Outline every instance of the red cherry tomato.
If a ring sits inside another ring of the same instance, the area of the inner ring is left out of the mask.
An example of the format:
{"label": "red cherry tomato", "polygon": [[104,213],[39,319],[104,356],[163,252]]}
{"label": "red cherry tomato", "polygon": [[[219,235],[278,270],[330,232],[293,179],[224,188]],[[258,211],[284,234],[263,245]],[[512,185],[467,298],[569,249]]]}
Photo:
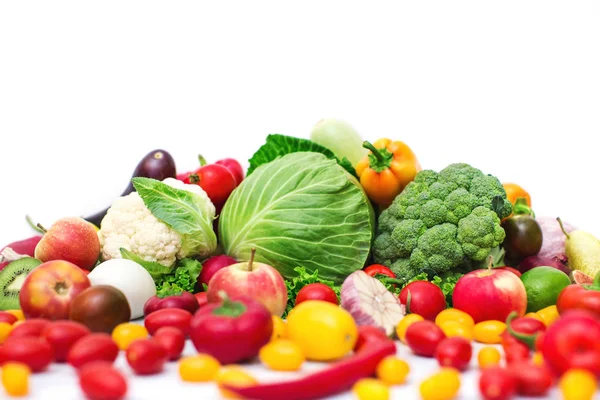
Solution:
{"label": "red cherry tomato", "polygon": [[415,354],[426,357],[433,357],[437,347],[446,337],[443,331],[432,321],[425,320],[415,322],[407,328],[405,336],[406,343]]}
{"label": "red cherry tomato", "polygon": [[55,357],[55,362],[62,362],[66,361],[68,352],[73,345],[81,338],[91,334],[91,331],[84,325],[75,321],[63,320],[58,320],[46,326],[41,333],[41,337],[45,339],[54,349]]}
{"label": "red cherry tomato", "polygon": [[44,339],[37,337],[17,337],[11,338],[9,337],[0,348],[0,363],[11,362],[20,362],[25,364],[30,368],[32,372],[40,372],[45,370],[54,360],[54,355],[52,347]]}
{"label": "red cherry tomato", "polygon": [[150,335],[154,335],[159,328],[167,326],[171,326],[180,329],[186,337],[189,333],[192,315],[189,311],[177,308],[165,308],[154,312],[147,316],[144,321],[144,324]]}
{"label": "red cherry tomato", "polygon": [[513,398],[517,390],[517,386],[518,382],[513,374],[505,368],[497,366],[484,368],[479,379],[479,390],[481,395],[484,400],[509,400]]}
{"label": "red cherry tomato", "polygon": [[39,337],[43,329],[51,323],[50,320],[39,318],[32,318],[24,321],[13,327],[12,331],[10,332],[9,337]]}
{"label": "red cherry tomato", "polygon": [[148,375],[158,373],[162,371],[168,358],[165,348],[153,339],[138,339],[131,343],[126,352],[126,358],[128,363],[136,374],[141,375]]}
{"label": "red cherry tomato", "polygon": [[183,333],[180,329],[170,326],[166,326],[161,328],[156,331],[153,337],[154,340],[165,349],[169,360],[173,361],[178,359],[181,355],[185,346],[185,337]]}
{"label": "red cherry tomato", "polygon": [[225,158],[214,163],[225,166],[232,174],[235,178],[236,182],[237,187],[243,180],[245,175],[243,169],[241,165],[237,160],[230,158]]}
{"label": "red cherry tomato", "polygon": [[8,313],[9,312],[0,311],[0,323],[7,323],[10,325],[14,324],[18,319],[17,318],[17,317],[12,314]]}
{"label": "red cherry tomato", "polygon": [[554,377],[548,368],[544,366],[533,365],[529,360],[522,360],[513,363],[509,366],[510,370],[517,380],[517,394],[524,396],[545,396],[554,384]]}
{"label": "red cherry tomato", "polygon": [[416,281],[410,283],[401,290],[399,297],[402,304],[407,305],[408,297],[410,292],[410,297],[409,312],[420,315],[427,320],[434,321],[436,316],[447,306],[445,297],[441,289],[433,283],[426,281]]}
{"label": "red cherry tomato", "polygon": [[297,305],[304,301],[309,300],[317,300],[326,301],[338,305],[338,298],[336,294],[332,288],[325,284],[321,283],[313,283],[305,286],[299,291],[295,301],[295,305]]}
{"label": "red cherry tomato", "polygon": [[231,193],[237,187],[236,179],[229,169],[222,165],[216,164],[208,164],[198,169],[195,174],[190,176],[190,183],[199,185],[206,193],[217,209],[221,209]]}
{"label": "red cherry tomato", "polygon": [[110,335],[106,333],[93,333],[78,340],[70,349],[67,354],[67,362],[74,367],[78,369],[91,362],[98,361],[103,361],[113,363],[116,359],[119,352],[119,348]]}
{"label": "red cherry tomato", "polygon": [[87,364],[79,370],[79,384],[87,399],[92,400],[120,400],[125,398],[128,390],[128,385],[124,376],[120,371],[113,367],[112,363],[103,361],[98,361]]}
{"label": "red cherry tomato", "polygon": [[435,351],[435,357],[441,367],[449,367],[454,368],[460,371],[464,371],[468,368],[472,355],[472,347],[470,342],[464,338],[456,336],[443,339],[438,345]]}
{"label": "red cherry tomato", "polygon": [[357,351],[365,344],[367,344],[372,341],[383,340],[389,340],[388,336],[380,328],[373,326],[368,325],[358,326],[358,338],[355,345],[354,350]]}
{"label": "red cherry tomato", "polygon": [[200,292],[193,295],[195,296],[200,308],[207,304],[208,302],[207,296],[207,292]]}

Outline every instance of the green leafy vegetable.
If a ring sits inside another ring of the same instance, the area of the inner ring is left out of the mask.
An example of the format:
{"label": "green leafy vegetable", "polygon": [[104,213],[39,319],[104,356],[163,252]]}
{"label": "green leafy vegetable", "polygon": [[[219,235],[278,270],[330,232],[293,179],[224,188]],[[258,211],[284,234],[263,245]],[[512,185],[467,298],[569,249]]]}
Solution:
{"label": "green leafy vegetable", "polygon": [[309,152],[299,152],[288,154],[259,167],[234,190],[222,210],[219,222],[219,234],[224,253],[239,260],[249,260],[252,248],[256,249],[255,261],[274,266],[285,278],[290,279],[297,275],[294,268],[302,264],[310,274],[317,269],[321,277],[339,284],[351,273],[363,267],[368,257],[374,232],[374,213],[368,198],[359,183],[334,161],[319,153]]}
{"label": "green leafy vegetable", "polygon": [[122,258],[134,261],[142,266],[147,270],[154,280],[155,282],[159,279],[165,275],[172,273],[172,267],[165,266],[157,262],[147,261],[140,257],[134,253],[121,247],[120,251]]}
{"label": "green leafy vegetable", "polygon": [[187,258],[179,261],[176,266],[173,273],[164,276],[156,281],[155,281],[157,288],[157,296],[162,298],[173,295],[177,295],[185,291],[192,293],[194,292],[198,277],[201,271],[202,267],[201,263],[198,260]]}
{"label": "green leafy vegetable", "polygon": [[327,285],[333,289],[339,300],[341,286],[337,286],[333,281],[322,279],[319,275],[318,270],[316,270],[311,273],[307,272],[305,267],[297,267],[293,270],[297,273],[297,276],[291,279],[285,281],[287,289],[288,299],[286,310],[283,316],[284,319],[295,305],[295,300],[300,290],[306,285],[314,283],[321,283]]}
{"label": "green leafy vegetable", "polygon": [[132,178],[133,185],[147,207],[154,216],[182,235],[182,250],[183,258],[192,255],[208,256],[216,249],[217,239],[212,225],[213,221],[211,217],[212,213],[210,209],[212,205],[209,199],[191,191],[176,188],[154,179],[140,177]]}
{"label": "green leafy vegetable", "polygon": [[327,158],[335,160],[347,171],[354,176],[358,177],[351,162],[345,157],[340,159],[329,149],[310,140],[304,139],[278,134],[271,134],[267,136],[265,144],[259,148],[257,152],[253,155],[249,161],[250,165],[246,175],[248,176],[259,166],[270,162],[284,155],[295,152],[316,152],[325,155]]}

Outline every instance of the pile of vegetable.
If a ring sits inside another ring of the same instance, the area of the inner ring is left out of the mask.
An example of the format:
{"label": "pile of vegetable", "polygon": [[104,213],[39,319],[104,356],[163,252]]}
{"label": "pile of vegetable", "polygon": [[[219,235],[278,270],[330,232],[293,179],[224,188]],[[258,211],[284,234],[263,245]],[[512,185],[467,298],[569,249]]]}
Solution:
{"label": "pile of vegetable", "polygon": [[[0,362],[4,391],[10,396],[27,395],[30,373],[43,373],[53,363],[68,363],[77,373],[81,390],[88,399],[122,400],[130,390],[126,376],[113,363],[122,354],[135,375],[160,374],[168,362],[177,362],[180,379],[187,382],[216,382],[223,394],[256,399],[315,399],[351,390],[357,399],[388,400],[394,387],[404,385],[411,370],[406,360],[397,356],[397,346],[407,346],[414,357],[435,358],[440,369],[418,379],[421,399],[452,399],[460,393],[462,372],[479,367],[478,389],[484,399],[509,399],[517,395],[542,397],[557,387],[566,399],[593,399],[600,371],[600,297],[600,239],[556,217],[535,215],[530,194],[516,183],[503,183],[493,174],[459,160],[438,171],[424,168],[407,143],[387,138],[367,142],[345,121],[323,120],[316,124],[308,139],[272,133],[248,160],[249,168],[230,158],[209,163],[201,155],[198,169],[180,172],[167,150],[152,150],[139,161],[125,190],[107,208],[88,218],[66,216],[46,227],[26,218],[37,234],[9,244],[0,251]],[[238,366],[256,360],[273,371],[300,371],[306,362],[330,363],[325,369],[276,383],[262,384]],[[184,355],[185,342],[190,340],[196,353]]]}

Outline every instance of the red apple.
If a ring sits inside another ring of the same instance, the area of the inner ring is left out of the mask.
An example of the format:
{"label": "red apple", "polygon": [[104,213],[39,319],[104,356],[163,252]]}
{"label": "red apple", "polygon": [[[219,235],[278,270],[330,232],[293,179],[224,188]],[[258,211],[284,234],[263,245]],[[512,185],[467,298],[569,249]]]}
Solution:
{"label": "red apple", "polygon": [[97,263],[100,253],[100,244],[97,232],[93,225],[82,218],[78,217],[67,217],[58,220],[45,232],[35,249],[35,257],[43,262],[54,260],[61,260],[68,261],[81,268],[91,270]]}
{"label": "red apple", "polygon": [[472,271],[466,274],[459,279],[454,289],[452,299],[454,308],[464,311],[473,317],[475,323],[487,320],[496,320],[504,322],[511,312],[516,311],[520,317],[526,313],[527,299],[525,288],[519,277],[507,269],[493,269],[484,269]]}
{"label": "red apple", "polygon": [[506,270],[511,272],[517,276],[517,277],[521,277],[521,272],[516,269],[512,267],[507,266],[503,266],[501,267],[497,267],[494,269],[502,270]]}
{"label": "red apple", "polygon": [[205,261],[202,265],[202,269],[200,274],[198,278],[198,282],[197,289],[200,291],[204,290],[202,285],[206,285],[208,286],[210,279],[214,276],[216,272],[224,268],[237,263],[237,260],[231,257],[224,255],[219,255],[211,257]]}
{"label": "red apple", "polygon": [[46,318],[50,320],[68,319],[72,299],[80,293],[91,286],[88,276],[76,265],[67,261],[57,260],[42,263],[28,274],[24,281],[19,295],[20,305],[26,319],[35,318]]}
{"label": "red apple", "polygon": [[254,262],[255,249],[252,249],[252,253],[248,262],[237,263],[217,271],[208,284],[207,297],[209,303],[222,301],[219,293],[223,291],[231,297],[242,296],[248,296],[262,303],[273,315],[282,316],[286,308],[287,302],[287,290],[284,279],[276,269],[266,264],[262,263]]}

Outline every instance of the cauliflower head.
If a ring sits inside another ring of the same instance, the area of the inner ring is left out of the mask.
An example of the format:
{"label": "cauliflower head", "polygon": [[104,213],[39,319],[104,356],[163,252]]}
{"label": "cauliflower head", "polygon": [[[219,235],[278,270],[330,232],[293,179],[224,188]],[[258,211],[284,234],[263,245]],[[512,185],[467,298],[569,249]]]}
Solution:
{"label": "cauliflower head", "polygon": [[501,219],[509,216],[512,211],[512,206],[500,181],[494,176],[486,174],[464,162],[450,165],[439,172],[425,170],[418,173],[415,178],[395,199],[391,206],[381,213],[378,223],[378,232],[374,242],[373,251],[375,262],[389,266],[401,279],[410,279],[424,271],[433,275],[482,261],[498,246],[504,241],[505,233],[501,225]]}
{"label": "cauliflower head", "polygon": [[[194,255],[197,250],[192,246],[186,246],[187,235],[179,233],[167,224],[153,215],[138,192],[133,192],[127,195],[117,198],[111,205],[101,223],[101,227],[98,234],[102,250],[102,258],[106,260],[121,257],[120,249],[123,248],[134,253],[146,261],[159,263],[165,266],[173,266],[177,260]],[[200,208],[204,216],[212,223],[216,210],[206,193],[199,185],[187,184],[173,178],[167,178],[161,182],[177,189],[182,189],[200,196],[201,201],[197,201],[195,205]]]}

